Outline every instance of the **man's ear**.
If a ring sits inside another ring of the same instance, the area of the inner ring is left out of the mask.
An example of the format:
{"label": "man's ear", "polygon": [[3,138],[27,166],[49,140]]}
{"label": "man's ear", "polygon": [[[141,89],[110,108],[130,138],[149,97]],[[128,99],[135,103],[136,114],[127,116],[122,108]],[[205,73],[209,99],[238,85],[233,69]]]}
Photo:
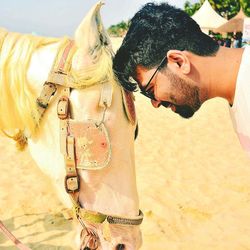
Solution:
{"label": "man's ear", "polygon": [[174,70],[180,71],[184,74],[189,74],[191,69],[190,62],[189,58],[186,55],[183,51],[177,50],[170,50],[167,52],[168,66]]}

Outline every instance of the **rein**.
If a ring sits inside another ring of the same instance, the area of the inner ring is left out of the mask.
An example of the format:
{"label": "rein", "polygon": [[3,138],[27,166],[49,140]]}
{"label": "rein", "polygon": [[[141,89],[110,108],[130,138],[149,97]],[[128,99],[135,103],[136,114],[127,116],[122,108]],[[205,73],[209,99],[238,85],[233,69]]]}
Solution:
{"label": "rein", "polygon": [[1,220],[0,223],[0,230],[6,237],[7,238],[11,240],[16,246],[18,249],[23,250],[31,250],[30,248],[26,246],[21,242],[6,228],[2,222]]}

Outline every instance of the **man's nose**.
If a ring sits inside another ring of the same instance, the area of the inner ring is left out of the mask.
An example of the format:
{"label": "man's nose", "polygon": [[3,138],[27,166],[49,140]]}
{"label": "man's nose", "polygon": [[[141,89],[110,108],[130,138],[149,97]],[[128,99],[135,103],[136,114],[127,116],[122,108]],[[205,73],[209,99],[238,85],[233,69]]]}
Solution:
{"label": "man's nose", "polygon": [[154,108],[159,108],[161,106],[161,102],[160,101],[152,100],[151,99],[151,103]]}

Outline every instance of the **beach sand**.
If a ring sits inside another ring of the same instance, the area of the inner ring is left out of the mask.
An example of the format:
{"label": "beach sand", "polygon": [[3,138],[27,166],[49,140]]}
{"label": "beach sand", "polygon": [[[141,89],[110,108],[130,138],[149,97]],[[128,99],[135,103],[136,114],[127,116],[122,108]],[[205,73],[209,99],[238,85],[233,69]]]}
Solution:
{"label": "beach sand", "polygon": [[[234,132],[226,102],[218,98],[205,103],[193,118],[186,120],[173,113],[170,109],[160,108],[155,110],[144,96],[136,94],[136,105],[139,124],[139,136],[135,143],[136,157],[137,185],[140,199],[140,207],[145,216],[142,226],[143,243],[142,250],[156,249],[163,250],[240,250],[250,249],[250,160],[242,149]],[[47,250],[72,250],[74,235],[73,222],[65,220],[61,213],[63,206],[56,197],[50,179],[39,170],[27,151],[20,153],[9,139],[1,137],[0,144],[1,167],[0,182],[0,218],[13,234],[32,249]],[[0,233],[0,250],[12,250],[16,249],[10,241],[6,239]],[[120,43],[122,39],[112,39],[116,48]]]}

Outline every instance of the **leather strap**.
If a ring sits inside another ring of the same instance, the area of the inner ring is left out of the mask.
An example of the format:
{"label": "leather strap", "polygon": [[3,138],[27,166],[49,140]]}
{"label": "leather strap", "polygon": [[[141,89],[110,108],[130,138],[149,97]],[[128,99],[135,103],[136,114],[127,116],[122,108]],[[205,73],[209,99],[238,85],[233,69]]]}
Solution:
{"label": "leather strap", "polygon": [[102,88],[99,104],[100,107],[106,108],[111,106],[112,102],[112,90],[113,92],[112,84],[109,82],[106,82],[102,83]]}
{"label": "leather strap", "polygon": [[[54,61],[53,72],[53,74],[60,75],[66,75],[63,71],[68,72],[70,69],[71,65],[71,61],[74,51],[75,50],[71,50],[74,45],[74,41],[70,40],[69,41],[67,45],[64,50],[60,49],[60,51],[56,57]],[[48,81],[44,83],[43,88],[40,95],[37,99],[37,107],[40,117],[40,119],[43,115],[48,106],[48,104],[51,98],[55,93],[57,91],[57,87],[56,84],[63,85],[64,85],[65,81],[59,81],[61,82],[56,81],[52,78],[49,75],[48,80]],[[65,42],[61,44],[64,45]]]}
{"label": "leather strap", "polygon": [[48,81],[53,83],[56,84],[65,86],[65,87],[73,87],[73,85],[71,86],[70,83],[69,78],[67,74],[70,71],[72,58],[75,52],[76,48],[74,45],[74,41],[70,40],[65,48],[60,50],[56,57],[54,64],[50,73],[48,77]]}
{"label": "leather strap", "polygon": [[74,193],[74,199],[76,195],[78,199],[78,195],[80,187],[80,182],[76,167],[75,152],[75,140],[73,136],[67,136],[67,140],[66,138],[67,144],[67,155],[65,155],[65,167],[66,171],[65,184],[65,188],[67,193],[70,194]]}
{"label": "leather strap", "polygon": [[61,152],[64,156],[67,155],[67,145],[66,138],[68,133],[67,129],[68,123],[68,119],[70,115],[70,105],[69,101],[70,89],[68,88],[64,88],[62,91],[62,96],[59,100],[57,108],[57,113],[60,120],[60,148]]}
{"label": "leather strap", "polygon": [[31,249],[18,240],[4,225],[0,219],[0,230],[6,237],[7,238],[13,242],[16,246],[18,249],[23,250],[31,250]]}
{"label": "leather strap", "polygon": [[39,97],[38,97],[36,101],[37,103],[37,107],[40,117],[40,119],[43,115],[48,106],[48,104],[51,98],[55,93],[57,89],[56,85],[54,83],[46,82],[45,82],[43,86],[43,88],[41,92]]}

